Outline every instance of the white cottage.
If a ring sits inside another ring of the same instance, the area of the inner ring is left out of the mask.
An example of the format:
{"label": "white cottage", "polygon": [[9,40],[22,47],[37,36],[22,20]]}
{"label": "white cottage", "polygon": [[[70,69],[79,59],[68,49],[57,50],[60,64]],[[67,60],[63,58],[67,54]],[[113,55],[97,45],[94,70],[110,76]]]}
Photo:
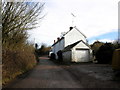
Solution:
{"label": "white cottage", "polygon": [[61,39],[58,38],[57,42],[55,42],[52,46],[52,52],[56,55],[56,59],[58,59],[57,53],[58,51],[62,51],[63,61],[76,62],[89,62],[91,57],[90,58],[91,54],[91,50],[87,42],[86,36],[82,33],[75,27],[70,27],[70,30],[66,33],[65,33]]}

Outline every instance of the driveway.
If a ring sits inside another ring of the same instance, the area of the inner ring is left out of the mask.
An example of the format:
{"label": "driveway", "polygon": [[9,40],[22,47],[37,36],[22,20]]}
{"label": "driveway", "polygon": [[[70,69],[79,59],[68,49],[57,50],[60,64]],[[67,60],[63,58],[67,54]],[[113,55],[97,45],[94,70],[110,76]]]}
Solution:
{"label": "driveway", "polygon": [[88,63],[75,64],[65,65],[60,64],[62,65],[57,64],[50,60],[46,57],[40,57],[40,61],[38,65],[31,71],[26,75],[24,75],[20,77],[10,84],[5,87],[8,88],[120,88],[120,82],[114,81],[112,79],[113,72],[110,66],[111,65],[103,65]]}

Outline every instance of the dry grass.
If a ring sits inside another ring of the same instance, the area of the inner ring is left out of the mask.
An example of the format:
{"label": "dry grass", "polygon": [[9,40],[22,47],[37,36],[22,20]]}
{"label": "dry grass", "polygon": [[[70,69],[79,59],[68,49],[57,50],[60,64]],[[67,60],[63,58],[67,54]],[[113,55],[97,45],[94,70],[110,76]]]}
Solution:
{"label": "dry grass", "polygon": [[2,79],[2,84],[4,84],[8,82],[14,78],[18,75],[19,75],[27,71],[28,70],[29,70],[34,67],[34,66],[36,63],[35,57],[34,55],[34,51],[29,47],[24,47],[24,49],[13,50],[5,49],[2,51],[2,62],[3,60],[2,67],[2,77],[3,81]]}

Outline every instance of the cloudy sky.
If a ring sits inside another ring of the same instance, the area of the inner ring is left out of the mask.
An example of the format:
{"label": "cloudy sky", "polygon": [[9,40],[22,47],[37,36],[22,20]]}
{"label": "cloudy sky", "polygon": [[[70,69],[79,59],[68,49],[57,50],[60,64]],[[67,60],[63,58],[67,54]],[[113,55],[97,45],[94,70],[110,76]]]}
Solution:
{"label": "cloudy sky", "polygon": [[[107,42],[113,41],[113,40],[117,39],[118,35],[118,4],[119,0],[44,0],[45,4],[43,13],[46,14],[46,15],[43,20],[39,22],[40,27],[35,29],[31,31],[29,31],[30,36],[29,39],[31,41],[39,44],[40,45],[41,43],[45,43],[48,45],[52,45],[54,40],[56,40],[61,34],[61,32],[66,32],[68,31],[70,26],[76,26],[80,31],[86,35],[89,42],[89,43],[93,43],[96,40]],[[75,16],[74,18],[71,14],[72,12]],[[73,23],[71,22],[74,21]]]}

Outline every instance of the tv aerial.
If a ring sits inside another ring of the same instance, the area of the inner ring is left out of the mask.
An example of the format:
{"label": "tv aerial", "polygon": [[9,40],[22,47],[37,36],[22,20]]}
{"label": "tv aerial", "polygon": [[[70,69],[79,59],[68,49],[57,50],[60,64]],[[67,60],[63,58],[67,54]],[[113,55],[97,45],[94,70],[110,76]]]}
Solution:
{"label": "tv aerial", "polygon": [[74,20],[76,16],[72,13],[71,12],[72,18],[72,27],[74,24]]}

